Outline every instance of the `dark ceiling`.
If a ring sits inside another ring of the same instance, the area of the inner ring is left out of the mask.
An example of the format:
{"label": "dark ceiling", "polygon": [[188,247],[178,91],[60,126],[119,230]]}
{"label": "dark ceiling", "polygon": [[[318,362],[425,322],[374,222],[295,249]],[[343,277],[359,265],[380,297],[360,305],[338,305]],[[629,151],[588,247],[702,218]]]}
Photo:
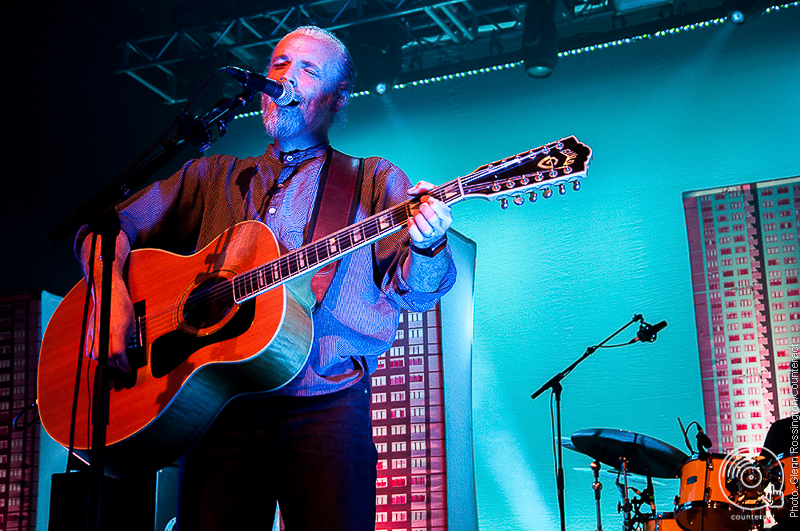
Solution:
{"label": "dark ceiling", "polygon": [[[314,24],[333,31],[351,48],[358,71],[357,90],[368,90],[377,77],[393,77],[392,82],[404,82],[521,60],[523,31],[528,2],[501,0],[337,0],[284,1],[238,0],[203,2],[192,0],[127,0],[100,2],[70,1],[66,5],[113,39],[119,50],[114,70],[169,103],[183,102],[216,68],[230,64],[261,72],[275,43],[296,26]],[[671,28],[724,15],[736,3],[751,5],[754,0],[555,0],[555,18],[558,34],[558,47],[562,51]],[[531,11],[546,0],[531,0]]]}

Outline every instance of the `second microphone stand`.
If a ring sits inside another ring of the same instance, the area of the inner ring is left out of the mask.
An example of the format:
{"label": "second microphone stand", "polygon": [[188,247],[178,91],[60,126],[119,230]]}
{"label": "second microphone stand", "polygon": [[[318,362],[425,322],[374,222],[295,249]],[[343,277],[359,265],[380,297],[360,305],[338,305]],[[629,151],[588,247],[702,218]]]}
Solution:
{"label": "second microphone stand", "polygon": [[566,531],[565,514],[565,492],[561,438],[562,434],[561,409],[561,396],[563,389],[561,382],[574,368],[624,330],[634,323],[644,321],[642,315],[636,313],[631,320],[597,345],[588,347],[583,355],[563,370],[555,375],[531,395],[531,399],[535,399],[545,391],[551,389],[556,401],[556,434],[554,434],[557,443],[556,460],[556,480],[560,519],[560,531]]}

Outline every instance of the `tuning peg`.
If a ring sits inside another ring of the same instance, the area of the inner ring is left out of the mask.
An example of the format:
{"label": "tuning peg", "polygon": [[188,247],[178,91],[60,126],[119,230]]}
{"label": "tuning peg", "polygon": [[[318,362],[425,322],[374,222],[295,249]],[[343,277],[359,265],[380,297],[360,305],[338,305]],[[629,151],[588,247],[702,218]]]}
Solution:
{"label": "tuning peg", "polygon": [[558,188],[559,188],[559,194],[561,195],[565,195],[566,193],[566,188],[564,184],[560,184]]}
{"label": "tuning peg", "polygon": [[520,206],[524,204],[525,203],[525,199],[521,196],[515,196],[514,199],[514,204],[518,206]]}
{"label": "tuning peg", "polygon": [[529,195],[529,201],[533,203],[534,202],[536,202],[538,198],[538,194],[535,192],[531,192]]}
{"label": "tuning peg", "polygon": [[501,207],[504,211],[505,210],[508,208],[508,202],[507,198],[503,198],[502,200],[501,198]]}
{"label": "tuning peg", "polygon": [[513,188],[515,185],[515,184],[512,178],[506,183],[506,187],[509,189]]}
{"label": "tuning peg", "polygon": [[548,188],[544,190],[542,194],[545,199],[549,199],[553,194],[553,192],[551,188]]}
{"label": "tuning peg", "polygon": [[579,191],[581,187],[581,182],[579,181],[574,181],[573,184],[573,190],[575,191]]}

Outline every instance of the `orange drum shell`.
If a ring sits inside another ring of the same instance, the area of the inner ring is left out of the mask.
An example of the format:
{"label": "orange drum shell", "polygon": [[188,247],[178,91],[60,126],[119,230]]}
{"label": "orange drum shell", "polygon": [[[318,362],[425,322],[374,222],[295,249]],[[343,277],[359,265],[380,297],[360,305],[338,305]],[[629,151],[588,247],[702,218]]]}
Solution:
{"label": "orange drum shell", "polygon": [[[681,466],[680,479],[679,506],[692,502],[701,501],[713,501],[728,504],[729,500],[719,481],[719,475],[726,456],[714,454],[706,461],[702,461],[695,457],[688,460]],[[710,495],[706,497],[706,488],[710,488]],[[709,468],[708,462],[712,463]]]}
{"label": "orange drum shell", "polygon": [[689,531],[717,530],[736,531],[745,531],[750,528],[754,520],[759,522],[761,515],[748,511],[744,511],[733,504],[729,499],[720,479],[727,455],[721,454],[712,454],[708,460],[701,460],[695,456],[682,464],[680,472],[680,485],[679,500],[676,510],[676,521],[681,529]]}

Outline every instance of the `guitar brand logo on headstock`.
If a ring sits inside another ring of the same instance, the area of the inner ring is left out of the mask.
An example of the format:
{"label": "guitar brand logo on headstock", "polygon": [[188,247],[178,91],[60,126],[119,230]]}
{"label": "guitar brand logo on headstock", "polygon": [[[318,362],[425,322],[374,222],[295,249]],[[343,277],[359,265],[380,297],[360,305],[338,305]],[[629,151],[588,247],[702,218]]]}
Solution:
{"label": "guitar brand logo on headstock", "polygon": [[540,169],[550,170],[556,167],[558,160],[557,158],[552,156],[548,155],[536,164]]}
{"label": "guitar brand logo on headstock", "polygon": [[[542,160],[537,163],[537,166],[542,169],[549,170],[555,169],[559,165],[559,161],[558,157],[547,155]],[[561,166],[571,166],[577,157],[576,153],[568,149],[565,149],[559,152],[565,157],[565,159]]]}

